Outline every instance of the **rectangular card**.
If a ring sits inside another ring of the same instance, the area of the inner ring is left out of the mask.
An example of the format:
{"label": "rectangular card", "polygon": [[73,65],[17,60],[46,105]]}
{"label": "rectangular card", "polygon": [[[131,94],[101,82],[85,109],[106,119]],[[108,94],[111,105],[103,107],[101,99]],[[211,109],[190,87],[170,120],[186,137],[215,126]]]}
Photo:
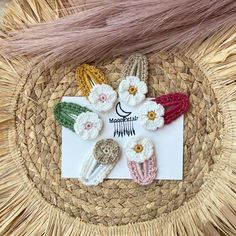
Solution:
{"label": "rectangular card", "polygon": [[[181,180],[183,176],[183,122],[184,120],[183,115],[169,125],[167,125],[156,131],[148,131],[141,126],[137,120],[138,114],[138,106],[130,107],[121,102],[117,109],[112,109],[112,111],[99,113],[100,118],[104,121],[104,126],[100,136],[94,140],[84,141],[76,134],[66,128],[62,127],[62,172],[61,174],[63,178],[78,178],[79,171],[82,163],[87,153],[92,150],[96,142],[101,139],[112,138],[118,142],[121,148],[122,156],[108,177],[108,179],[131,179],[123,149],[125,144],[130,137],[137,136],[142,136],[149,137],[153,142],[155,146],[155,152],[157,159],[157,166],[158,170],[157,179],[174,180]],[[63,97],[63,101],[76,103],[82,106],[84,106],[96,112],[92,107],[85,97]],[[123,124],[121,121],[122,116],[130,113],[126,126],[130,128],[124,132]]]}

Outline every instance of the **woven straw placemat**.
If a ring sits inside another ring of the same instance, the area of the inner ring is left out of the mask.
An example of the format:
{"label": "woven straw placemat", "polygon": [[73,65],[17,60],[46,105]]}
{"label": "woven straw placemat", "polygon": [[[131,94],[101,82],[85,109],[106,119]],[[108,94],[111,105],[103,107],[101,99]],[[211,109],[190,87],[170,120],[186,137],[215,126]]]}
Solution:
{"label": "woven straw placemat", "polygon": [[[76,64],[66,68],[62,65],[40,72],[33,70],[25,59],[17,59],[10,61],[1,56],[0,61],[1,110],[0,119],[1,144],[0,171],[0,235],[135,235],[205,235],[236,235],[236,136],[236,115],[235,111],[236,89],[236,46],[234,41],[236,29],[232,28],[207,40],[199,47],[182,54],[155,53],[148,55],[149,65],[149,76],[148,83],[150,96],[156,96],[171,92],[183,92],[189,95],[191,107],[185,117],[184,130],[184,181],[156,181],[149,186],[142,187],[129,180],[107,180],[99,186],[91,187],[84,186],[77,179],[62,179],[60,167],[61,163],[61,129],[54,120],[53,107],[64,96],[76,96],[80,94],[75,79]],[[50,20],[69,13],[65,10],[57,11],[63,6],[62,1],[54,0],[49,3],[45,0],[14,0],[5,15],[5,25],[1,31],[20,28],[22,24]],[[97,65],[107,76],[115,89],[119,85],[125,58],[119,58],[104,64]],[[21,72],[28,69],[33,73],[26,74]],[[83,154],[78,149],[78,158]]]}

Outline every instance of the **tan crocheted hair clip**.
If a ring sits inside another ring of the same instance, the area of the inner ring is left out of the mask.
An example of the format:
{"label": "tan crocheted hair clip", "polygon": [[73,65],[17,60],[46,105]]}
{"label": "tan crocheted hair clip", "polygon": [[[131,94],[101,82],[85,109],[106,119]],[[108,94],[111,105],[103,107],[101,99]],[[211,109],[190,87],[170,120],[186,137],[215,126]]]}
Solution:
{"label": "tan crocheted hair clip", "polygon": [[82,167],[79,174],[79,178],[81,182],[85,185],[97,185],[103,181],[109,174],[116,164],[119,159],[120,159],[121,151],[119,145],[115,140],[111,139],[102,139],[97,142],[92,152],[89,152],[82,165]]}
{"label": "tan crocheted hair clip", "polygon": [[148,75],[148,61],[146,56],[142,54],[137,54],[139,53],[129,56],[129,57],[125,62],[124,68],[122,74],[122,79],[126,79],[127,76],[135,76],[139,78],[140,80],[145,82],[146,83],[147,83]]}
{"label": "tan crocheted hair clip", "polygon": [[133,55],[132,55],[127,59],[125,63],[124,68],[122,75],[122,79],[123,79],[119,85],[118,91],[120,100],[124,102],[128,105],[130,106],[134,106],[140,104],[145,98],[148,91],[147,85],[148,73],[148,62],[147,57],[141,54],[135,54]]}
{"label": "tan crocheted hair clip", "polygon": [[82,97],[83,96],[87,97],[89,101],[92,105],[94,109],[101,112],[102,111],[107,111],[113,108],[115,102],[117,98],[117,94],[115,90],[109,85],[109,81],[108,80],[105,76],[102,71],[95,67],[87,64],[84,64],[77,68],[76,75],[76,77],[79,88],[82,93]]}

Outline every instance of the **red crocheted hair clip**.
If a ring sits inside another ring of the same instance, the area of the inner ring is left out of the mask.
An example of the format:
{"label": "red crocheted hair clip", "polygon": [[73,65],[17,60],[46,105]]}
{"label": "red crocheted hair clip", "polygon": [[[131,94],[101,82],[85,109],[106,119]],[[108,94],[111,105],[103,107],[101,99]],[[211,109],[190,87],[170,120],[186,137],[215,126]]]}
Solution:
{"label": "red crocheted hair clip", "polygon": [[172,94],[163,95],[152,100],[153,102],[154,100],[157,104],[161,104],[165,109],[164,120],[164,124],[169,124],[180,116],[188,111],[189,107],[189,100],[187,96],[185,94],[181,93],[170,93]]}
{"label": "red crocheted hair clip", "polygon": [[189,101],[188,97],[184,94],[180,93],[170,93],[172,94],[163,95],[146,102],[140,107],[139,112],[139,120],[142,126],[147,129],[150,130],[155,130],[162,127],[166,124],[169,124],[187,111],[189,107]]}

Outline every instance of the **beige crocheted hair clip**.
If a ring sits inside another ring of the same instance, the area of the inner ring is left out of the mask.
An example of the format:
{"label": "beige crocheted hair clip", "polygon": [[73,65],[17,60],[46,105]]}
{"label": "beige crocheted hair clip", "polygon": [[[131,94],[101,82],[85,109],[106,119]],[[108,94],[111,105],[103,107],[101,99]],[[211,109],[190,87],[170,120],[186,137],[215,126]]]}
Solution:
{"label": "beige crocheted hair clip", "polygon": [[128,58],[125,63],[124,68],[122,74],[122,79],[126,79],[127,76],[134,76],[139,78],[140,80],[145,82],[146,83],[147,83],[148,77],[148,61],[146,56],[142,54],[137,53],[130,56]]}
{"label": "beige crocheted hair clip", "polygon": [[122,75],[122,80],[120,84],[119,85],[118,92],[120,100],[130,106],[135,106],[141,103],[145,98],[148,91],[147,85],[148,73],[148,62],[147,57],[141,54],[135,54],[133,55],[132,55],[127,59],[125,63],[124,68]]}

